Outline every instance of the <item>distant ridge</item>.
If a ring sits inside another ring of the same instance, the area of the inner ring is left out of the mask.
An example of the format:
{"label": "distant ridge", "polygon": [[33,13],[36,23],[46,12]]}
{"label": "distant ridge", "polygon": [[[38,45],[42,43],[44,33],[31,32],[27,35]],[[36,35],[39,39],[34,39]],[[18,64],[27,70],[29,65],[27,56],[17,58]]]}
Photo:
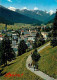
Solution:
{"label": "distant ridge", "polygon": [[6,23],[4,22],[11,23],[21,23],[32,24],[37,23],[39,26],[42,22],[33,18],[29,17],[26,16],[16,12],[10,10],[0,5],[0,23]]}
{"label": "distant ridge", "polygon": [[[15,11],[31,18],[37,19],[37,20],[42,21],[43,23],[45,23],[51,20],[51,19],[54,19],[54,16],[53,16],[56,13],[50,14],[50,12],[47,12],[47,11],[42,11],[42,10],[27,10],[27,9],[23,9],[24,10],[16,9]],[[52,16],[52,17],[51,17]]]}

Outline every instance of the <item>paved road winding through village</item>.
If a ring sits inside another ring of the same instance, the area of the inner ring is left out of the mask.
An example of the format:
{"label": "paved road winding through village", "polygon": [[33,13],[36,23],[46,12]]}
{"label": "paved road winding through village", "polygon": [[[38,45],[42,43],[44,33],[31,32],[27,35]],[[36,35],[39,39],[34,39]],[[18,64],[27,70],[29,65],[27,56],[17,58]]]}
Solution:
{"label": "paved road winding through village", "polygon": [[[45,80],[57,80],[57,79],[55,79],[42,72],[38,70],[39,71],[34,71],[34,68],[33,67],[31,68],[28,67],[28,64],[32,62],[31,55],[29,55],[26,62],[26,68],[32,72],[39,76]],[[43,49],[49,45],[51,43],[49,43],[45,45],[38,50],[39,51]]]}

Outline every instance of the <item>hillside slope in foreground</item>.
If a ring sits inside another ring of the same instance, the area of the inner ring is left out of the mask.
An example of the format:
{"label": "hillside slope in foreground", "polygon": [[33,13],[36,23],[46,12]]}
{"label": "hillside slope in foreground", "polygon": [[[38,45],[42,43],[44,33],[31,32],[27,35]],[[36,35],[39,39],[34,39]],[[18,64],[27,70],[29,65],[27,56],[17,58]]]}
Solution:
{"label": "hillside slope in foreground", "polygon": [[[3,65],[0,69],[2,68],[4,69],[2,70],[2,74],[6,72],[6,73],[10,72],[12,74],[17,74],[15,73],[20,74],[24,73],[23,74],[23,76],[21,77],[8,77],[0,76],[0,79],[3,80],[43,80],[43,79],[33,73],[26,69],[26,61],[28,57],[31,53],[32,52],[33,52],[33,50],[29,52],[28,52],[18,57],[14,60],[11,62],[10,61],[10,65],[8,62],[9,65],[5,67],[4,68],[3,67]],[[50,76],[54,77],[55,79],[57,76],[57,68],[56,70],[57,64],[56,65],[57,58],[56,60],[57,56],[57,46],[53,48],[50,46],[48,46],[39,52],[41,56],[41,57],[38,63],[39,67],[37,68]],[[41,48],[41,47],[40,46],[40,48]],[[38,49],[39,49],[39,48],[38,47]]]}
{"label": "hillside slope in foreground", "polygon": [[44,80],[42,79],[33,73],[26,69],[26,62],[27,58],[30,54],[32,52],[28,52],[18,57],[14,60],[11,62],[10,61],[10,65],[8,62],[9,65],[5,67],[2,66],[0,69],[0,71],[2,67],[3,69],[2,74],[7,73],[11,72],[9,73],[13,74],[22,74],[23,73],[22,77],[16,77],[18,76],[14,77],[4,77],[4,75],[0,76],[0,79],[3,80]]}
{"label": "hillside slope in foreground", "polygon": [[39,52],[41,56],[41,58],[38,63],[39,67],[39,71],[40,70],[49,75],[50,76],[54,77],[56,80],[57,76],[57,46],[53,48],[51,47],[53,46],[48,46]]}

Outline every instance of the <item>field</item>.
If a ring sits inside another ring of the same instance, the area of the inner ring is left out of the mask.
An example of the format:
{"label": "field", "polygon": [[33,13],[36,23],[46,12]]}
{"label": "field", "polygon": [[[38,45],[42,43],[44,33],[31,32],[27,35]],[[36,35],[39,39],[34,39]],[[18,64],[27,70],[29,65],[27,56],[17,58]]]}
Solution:
{"label": "field", "polygon": [[[15,73],[20,74],[24,73],[23,74],[23,76],[21,77],[6,77],[5,79],[4,75],[0,76],[0,79],[3,80],[44,80],[42,79],[38,76],[26,69],[26,61],[27,57],[32,53],[30,52],[33,52],[33,50],[29,52],[28,52],[16,58],[16,59],[11,62],[10,61],[10,65],[9,65],[5,67],[2,66],[0,69],[4,69],[2,70],[2,74],[10,72],[12,74],[17,74]],[[57,78],[57,67],[56,69],[57,65],[57,62],[56,64],[57,58],[56,60],[57,56],[57,46],[53,48],[50,46],[47,47],[39,52],[41,56],[40,61],[39,59],[38,66],[39,66],[38,69],[42,71],[52,77]],[[41,45],[40,49],[42,47]],[[37,49],[39,49],[38,47]],[[7,63],[9,64],[9,62]],[[47,44],[47,43],[46,42],[46,44]],[[44,45],[45,45],[45,44],[44,43]]]}
{"label": "field", "polygon": [[40,70],[49,75],[55,78],[57,78],[57,67],[56,69],[57,65],[57,61],[56,63],[57,59],[57,46],[53,48],[50,46],[47,47],[41,51],[39,52],[41,56],[41,58],[38,63],[39,67]]}
{"label": "field", "polygon": [[21,77],[4,77],[4,75],[0,76],[0,79],[3,80],[44,80],[42,79],[33,73],[26,69],[26,60],[29,55],[31,52],[28,52],[26,53],[21,56],[17,57],[17,59],[16,59],[10,63],[11,64],[3,68],[3,65],[2,67],[3,69],[2,74],[10,72],[12,74],[17,74],[15,73],[19,74],[22,74],[23,72],[23,76]]}
{"label": "field", "polygon": [[[28,28],[26,29],[33,27],[37,27],[32,25],[33,24],[30,24],[18,23],[14,23],[14,25],[7,25],[7,29],[10,30],[8,29],[18,30],[16,29]],[[0,23],[0,30],[4,30],[5,28],[5,24]]]}

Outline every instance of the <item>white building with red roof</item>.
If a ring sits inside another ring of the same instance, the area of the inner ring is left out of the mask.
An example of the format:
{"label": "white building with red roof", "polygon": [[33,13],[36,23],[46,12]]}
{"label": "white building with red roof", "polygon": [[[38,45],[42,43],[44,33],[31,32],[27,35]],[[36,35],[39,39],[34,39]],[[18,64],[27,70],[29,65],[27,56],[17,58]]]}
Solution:
{"label": "white building with red roof", "polygon": [[0,41],[3,40],[3,37],[0,33]]}

